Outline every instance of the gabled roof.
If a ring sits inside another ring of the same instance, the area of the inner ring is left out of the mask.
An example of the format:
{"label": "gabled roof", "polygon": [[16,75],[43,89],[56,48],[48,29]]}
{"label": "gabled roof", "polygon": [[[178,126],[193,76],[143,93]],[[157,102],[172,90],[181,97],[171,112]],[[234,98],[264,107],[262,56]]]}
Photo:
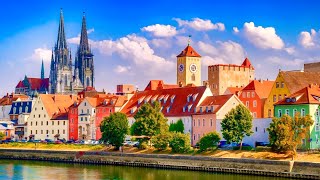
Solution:
{"label": "gabled roof", "polygon": [[[152,103],[156,101],[160,102],[160,106],[162,107],[162,113],[166,116],[187,116],[193,114],[201,99],[206,91],[211,92],[207,87],[203,86],[196,87],[185,87],[166,89],[148,90],[135,93],[133,96],[122,109],[121,112],[125,113],[129,117],[133,117],[138,110],[140,106],[146,103]],[[184,108],[185,112],[182,112]]]}
{"label": "gabled roof", "polygon": [[307,104],[320,104],[320,89],[318,85],[310,85],[306,87],[305,87],[298,91],[294,93],[280,101],[275,104],[276,105],[288,105]]}
{"label": "gabled roof", "polygon": [[221,107],[231,98],[236,95],[230,94],[226,95],[224,95],[210,96],[206,97],[203,102],[198,106],[201,107],[213,107],[213,111],[207,112],[205,112],[205,109],[201,112],[199,108],[197,109],[197,113],[210,113],[214,113],[218,112]]}
{"label": "gabled roof", "polygon": [[147,90],[152,90],[163,89],[178,88],[179,86],[175,84],[164,84],[163,80],[151,80],[148,84],[146,88],[144,89]]}
{"label": "gabled roof", "polygon": [[28,98],[28,96],[21,94],[7,94],[7,95],[2,97],[0,100],[0,105],[3,106],[7,105],[11,105],[13,101],[15,101],[20,98],[22,100],[27,100]]}
{"label": "gabled roof", "polygon": [[242,66],[247,67],[251,67],[252,65],[249,59],[247,58],[245,58],[245,59],[241,65]]}
{"label": "gabled roof", "polygon": [[40,94],[39,97],[41,100],[44,106],[46,111],[47,111],[48,115],[51,119],[67,119],[69,108],[74,102],[77,99],[76,96],[70,95],[66,95],[54,94],[56,95],[50,94]]}
{"label": "gabled roof", "polygon": [[289,89],[290,93],[293,93],[309,85],[310,84],[320,84],[320,72],[310,72],[292,71],[280,71],[278,75],[278,76],[282,76],[284,80],[284,82],[287,88]]}
{"label": "gabled roof", "polygon": [[225,92],[226,95],[226,93],[231,94],[236,94],[237,96],[237,93],[241,91],[243,88],[244,87],[228,87]]}
{"label": "gabled roof", "polygon": [[[48,91],[49,87],[49,78],[43,78],[45,79],[37,78],[26,78],[29,84],[30,84],[31,90],[36,90],[47,89]],[[27,86],[22,82],[24,81],[19,81],[16,87],[17,88],[22,88]]]}
{"label": "gabled roof", "polygon": [[177,57],[202,57],[191,47],[193,46],[188,45]]}
{"label": "gabled roof", "polygon": [[269,95],[273,86],[274,82],[275,81],[271,81],[267,80],[268,81],[260,80],[252,80],[247,86],[243,88],[243,92],[247,90],[254,90],[260,98],[261,99],[268,98]]}

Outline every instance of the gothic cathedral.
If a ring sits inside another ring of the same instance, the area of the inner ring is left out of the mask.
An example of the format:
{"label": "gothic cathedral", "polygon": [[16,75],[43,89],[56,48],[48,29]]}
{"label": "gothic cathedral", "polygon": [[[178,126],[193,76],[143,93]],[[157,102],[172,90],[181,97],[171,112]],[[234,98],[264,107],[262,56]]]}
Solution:
{"label": "gothic cathedral", "polygon": [[94,68],[93,55],[89,46],[88,39],[85,14],[83,14],[82,23],[80,42],[76,55],[75,62],[76,63],[72,64],[71,50],[68,48],[65,34],[63,13],[61,9],[60,18],[57,41],[55,45],[52,53],[49,82],[49,87],[50,93],[55,94],[53,93],[69,94],[78,92],[89,86],[94,88]]}

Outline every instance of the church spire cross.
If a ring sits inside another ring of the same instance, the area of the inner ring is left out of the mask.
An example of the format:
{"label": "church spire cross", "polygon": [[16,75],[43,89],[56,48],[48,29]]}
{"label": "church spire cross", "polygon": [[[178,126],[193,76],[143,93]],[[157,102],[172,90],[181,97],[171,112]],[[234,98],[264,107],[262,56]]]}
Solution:
{"label": "church spire cross", "polygon": [[56,49],[66,49],[67,47],[65,32],[64,27],[64,20],[62,8],[61,7],[60,14],[60,18],[59,25],[58,36],[56,45]]}
{"label": "church spire cross", "polygon": [[190,45],[191,39],[192,36],[190,34],[188,37],[188,47]]}

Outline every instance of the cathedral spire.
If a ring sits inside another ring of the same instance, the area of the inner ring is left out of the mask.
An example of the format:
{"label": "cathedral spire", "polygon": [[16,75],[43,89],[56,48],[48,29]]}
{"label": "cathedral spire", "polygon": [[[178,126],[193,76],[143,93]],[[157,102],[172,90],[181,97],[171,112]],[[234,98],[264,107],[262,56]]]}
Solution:
{"label": "cathedral spire", "polygon": [[64,27],[64,23],[63,12],[61,8],[60,15],[59,28],[58,32],[58,36],[56,45],[56,49],[66,49],[67,47],[65,32]]}
{"label": "cathedral spire", "polygon": [[55,65],[53,52],[55,51],[52,50],[51,63],[50,70],[54,70],[54,65]]}
{"label": "cathedral spire", "polygon": [[87,33],[86,21],[85,12],[83,12],[82,25],[81,31],[80,44],[80,51],[85,52],[89,52],[88,36]]}
{"label": "cathedral spire", "polygon": [[43,59],[42,59],[41,72],[41,79],[44,79],[44,66]]}

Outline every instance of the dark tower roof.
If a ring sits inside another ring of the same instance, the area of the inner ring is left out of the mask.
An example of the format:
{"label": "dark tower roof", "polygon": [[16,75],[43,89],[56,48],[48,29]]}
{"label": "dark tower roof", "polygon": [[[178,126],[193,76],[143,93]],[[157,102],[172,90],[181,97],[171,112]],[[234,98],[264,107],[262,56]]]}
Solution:
{"label": "dark tower roof", "polygon": [[65,32],[64,27],[64,23],[63,12],[61,8],[60,15],[60,20],[59,25],[58,36],[56,45],[56,49],[66,49],[67,47]]}
{"label": "dark tower roof", "polygon": [[44,64],[42,59],[41,72],[41,79],[44,79]]}
{"label": "dark tower roof", "polygon": [[51,63],[50,70],[54,70],[54,64],[55,66],[54,62],[54,59],[53,50],[52,52]]}
{"label": "dark tower roof", "polygon": [[84,52],[88,52],[90,51],[88,41],[87,29],[86,24],[86,20],[85,13],[83,13],[82,24],[81,32],[80,43],[79,47],[80,51]]}

